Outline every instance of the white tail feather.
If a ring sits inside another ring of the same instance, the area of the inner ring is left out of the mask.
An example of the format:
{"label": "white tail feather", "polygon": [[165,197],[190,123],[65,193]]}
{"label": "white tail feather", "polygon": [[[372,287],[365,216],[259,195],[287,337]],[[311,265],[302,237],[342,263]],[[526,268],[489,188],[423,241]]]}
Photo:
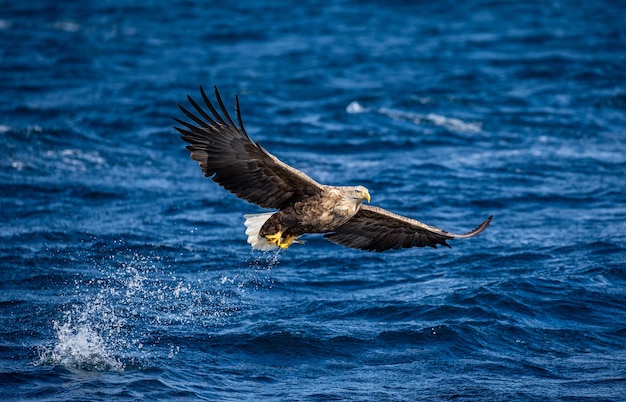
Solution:
{"label": "white tail feather", "polygon": [[246,229],[245,233],[248,237],[247,241],[254,249],[266,251],[275,250],[280,248],[274,244],[270,244],[266,238],[259,235],[260,230],[263,225],[275,212],[268,212],[270,213],[250,214],[244,215]]}

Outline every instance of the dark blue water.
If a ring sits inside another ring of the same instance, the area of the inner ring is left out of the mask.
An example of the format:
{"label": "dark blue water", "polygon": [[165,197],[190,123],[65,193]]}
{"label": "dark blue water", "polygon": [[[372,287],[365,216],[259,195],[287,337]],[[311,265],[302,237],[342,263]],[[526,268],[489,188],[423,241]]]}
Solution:
{"label": "dark blue water", "polygon": [[[33,0],[0,4],[0,399],[6,400],[569,400],[621,400],[626,394],[626,10],[623,2],[530,1],[520,2],[474,0],[463,2],[342,1],[244,2],[136,1],[65,2]],[[314,236],[280,254],[252,252],[245,239],[242,214],[260,212],[204,177],[172,127],[178,103],[217,83],[229,107],[238,93],[248,133],[277,156],[326,184],[365,184],[372,195],[372,203],[451,231],[464,232],[494,213],[493,225],[475,239],[451,242],[452,249],[412,249],[380,254],[346,249]]]}

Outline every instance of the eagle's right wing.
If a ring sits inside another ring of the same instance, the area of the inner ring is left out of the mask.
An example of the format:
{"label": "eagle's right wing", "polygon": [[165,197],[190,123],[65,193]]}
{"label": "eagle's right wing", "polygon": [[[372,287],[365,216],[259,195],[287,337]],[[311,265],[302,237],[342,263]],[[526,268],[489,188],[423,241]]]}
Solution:
{"label": "eagle's right wing", "polygon": [[249,138],[245,130],[241,117],[238,98],[235,98],[235,110],[239,127],[234,122],[228,113],[215,86],[216,99],[222,113],[220,114],[211,103],[203,89],[200,89],[204,103],[210,114],[201,107],[189,96],[187,96],[197,115],[180,105],[180,109],[193,122],[189,122],[174,118],[182,127],[175,127],[182,135],[182,139],[188,143],[187,149],[191,152],[191,158],[197,161],[206,177],[213,176],[213,180],[237,196],[262,207],[279,209],[294,201],[319,193],[323,186],[312,179],[302,172],[284,163]]}
{"label": "eagle's right wing", "polygon": [[491,216],[473,230],[464,234],[455,234],[443,230],[374,206],[362,205],[360,209],[352,219],[332,232],[323,236],[334,242],[347,247],[371,251],[382,251],[393,249],[430,246],[435,248],[439,245],[449,246],[446,241],[452,239],[473,237],[487,228],[494,216]]}

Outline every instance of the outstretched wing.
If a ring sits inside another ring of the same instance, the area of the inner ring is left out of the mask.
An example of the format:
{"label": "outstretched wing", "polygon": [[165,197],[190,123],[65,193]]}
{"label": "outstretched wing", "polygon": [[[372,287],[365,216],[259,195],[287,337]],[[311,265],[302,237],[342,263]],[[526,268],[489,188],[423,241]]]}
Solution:
{"label": "outstretched wing", "polygon": [[487,228],[494,216],[491,216],[473,230],[464,234],[454,234],[403,216],[398,215],[378,207],[366,205],[362,205],[359,211],[350,221],[339,227],[332,233],[326,234],[325,237],[334,242],[348,247],[377,252],[393,249],[430,246],[436,248],[437,244],[450,247],[446,242],[447,240],[472,237],[480,233]]}
{"label": "outstretched wing", "polygon": [[238,127],[227,112],[216,86],[215,94],[221,113],[215,110],[201,86],[200,90],[204,103],[210,114],[199,105],[188,94],[187,98],[197,113],[196,115],[179,104],[180,109],[192,122],[188,122],[174,118],[182,127],[175,127],[182,135],[182,139],[190,144],[186,147],[191,153],[191,158],[197,161],[206,177],[213,176],[213,180],[240,198],[265,208],[280,208],[292,202],[318,193],[324,187],[302,172],[285,164],[249,138],[245,130],[241,117],[238,98],[235,98],[235,108]]}

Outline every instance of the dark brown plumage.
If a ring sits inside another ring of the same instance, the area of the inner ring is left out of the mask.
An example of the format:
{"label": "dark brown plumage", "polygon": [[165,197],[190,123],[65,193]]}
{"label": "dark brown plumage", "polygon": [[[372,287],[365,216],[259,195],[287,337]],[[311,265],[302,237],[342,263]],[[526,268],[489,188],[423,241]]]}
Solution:
{"label": "dark brown plumage", "polygon": [[182,135],[182,139],[188,143],[187,149],[191,152],[191,158],[198,161],[204,174],[237,196],[259,206],[279,210],[271,213],[246,215],[248,242],[255,248],[264,250],[289,247],[298,237],[306,233],[325,233],[325,237],[334,242],[348,247],[366,250],[382,251],[392,249],[444,245],[449,247],[447,240],[472,237],[483,231],[491,223],[492,215],[475,229],[464,234],[454,234],[390,212],[378,207],[362,205],[363,201],[370,201],[369,191],[363,186],[328,186],[318,183],[302,172],[285,164],[248,137],[241,116],[238,98],[235,98],[236,124],[230,116],[216,87],[215,95],[221,114],[212,104],[201,87],[201,95],[209,114],[189,96],[187,97],[197,115],[180,105],[180,109],[192,122],[174,118],[182,127],[175,127]]}

